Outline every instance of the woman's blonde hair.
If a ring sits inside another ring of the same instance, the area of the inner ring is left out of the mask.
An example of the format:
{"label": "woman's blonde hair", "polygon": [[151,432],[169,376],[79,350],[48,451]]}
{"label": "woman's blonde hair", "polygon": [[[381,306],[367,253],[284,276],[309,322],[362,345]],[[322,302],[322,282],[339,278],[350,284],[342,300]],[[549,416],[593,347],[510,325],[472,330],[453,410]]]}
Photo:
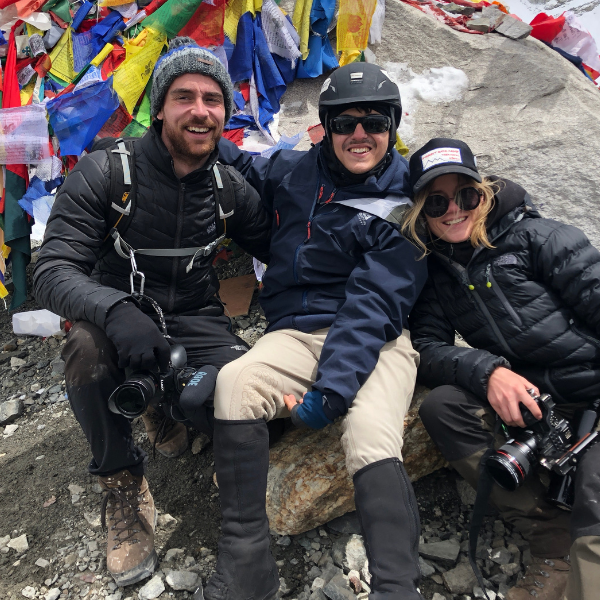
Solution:
{"label": "woman's blonde hair", "polygon": [[[487,217],[494,205],[494,196],[499,190],[497,183],[487,177],[480,183],[466,175],[458,174],[459,186],[469,185],[480,191],[483,195],[470,237],[471,243],[475,248],[482,245],[488,248],[493,248],[487,236],[486,225]],[[424,252],[421,258],[426,256],[430,251],[423,239],[427,231],[427,225],[425,216],[422,210],[426,200],[430,193],[437,178],[430,182],[421,190],[417,193],[413,201],[413,206],[405,213],[401,232]]]}

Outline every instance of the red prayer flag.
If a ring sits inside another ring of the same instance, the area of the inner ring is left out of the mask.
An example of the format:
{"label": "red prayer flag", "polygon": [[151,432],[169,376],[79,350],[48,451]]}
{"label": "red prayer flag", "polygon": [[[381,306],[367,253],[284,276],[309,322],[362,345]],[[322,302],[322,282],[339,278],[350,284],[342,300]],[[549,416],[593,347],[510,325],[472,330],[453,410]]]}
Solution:
{"label": "red prayer flag", "polygon": [[539,13],[530,23],[532,30],[530,34],[534,38],[547,43],[551,43],[554,38],[562,31],[565,23],[565,19],[564,14],[556,18],[546,14],[547,13]]}
{"label": "red prayer flag", "polygon": [[195,40],[199,45],[204,47],[212,45],[219,46],[224,43],[224,35],[223,28],[226,4],[226,0],[214,0],[216,5],[212,5],[206,2],[202,2],[191,18],[178,35],[183,36],[188,36]]}

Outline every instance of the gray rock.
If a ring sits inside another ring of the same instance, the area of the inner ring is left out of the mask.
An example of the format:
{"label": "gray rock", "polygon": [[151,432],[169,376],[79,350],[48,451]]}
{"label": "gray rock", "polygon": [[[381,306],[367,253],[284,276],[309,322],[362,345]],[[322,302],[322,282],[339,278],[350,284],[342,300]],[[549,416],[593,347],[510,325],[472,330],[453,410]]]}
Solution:
{"label": "gray rock", "polygon": [[475,31],[479,31],[487,34],[490,30],[490,19],[482,17],[477,18],[471,19],[466,24],[467,28]]}
{"label": "gray rock", "polygon": [[475,501],[476,495],[476,490],[471,486],[462,478],[458,478],[456,481],[456,487],[462,504],[469,506],[473,505]]}
{"label": "gray rock", "polygon": [[490,25],[491,30],[495,30],[502,22],[506,15],[496,6],[489,6],[487,7],[483,7],[482,12],[482,17],[489,19]]}
{"label": "gray rock", "polygon": [[30,599],[34,599],[36,596],[36,592],[37,594],[36,588],[35,588],[31,586],[26,586],[25,588],[21,590],[21,594],[26,598]]}
{"label": "gray rock", "polygon": [[326,582],[324,583],[328,583],[336,576],[342,574],[342,570],[336,566],[332,563],[328,563],[323,570],[321,574],[321,578]]}
{"label": "gray rock", "polygon": [[490,559],[495,563],[499,565],[505,565],[511,562],[512,554],[506,548],[502,547],[492,550],[490,555]]}
{"label": "gray rock", "polygon": [[205,434],[199,431],[197,435],[193,441],[191,450],[193,455],[199,454],[210,442],[210,438]]}
{"label": "gray rock", "polygon": [[282,536],[276,543],[277,545],[285,547],[289,546],[291,543],[291,538],[288,536]]}
{"label": "gray rock", "polygon": [[532,26],[510,15],[505,15],[501,23],[496,27],[495,31],[514,40],[521,40],[527,38],[530,34],[532,30]]}
{"label": "gray rock", "polygon": [[160,576],[156,575],[151,579],[139,590],[138,594],[139,600],[153,600],[162,594],[165,589],[164,584]]}
{"label": "gray rock", "polygon": [[49,394],[58,394],[61,392],[62,388],[63,387],[59,384],[57,384],[51,387],[47,390]]}
{"label": "gray rock", "polygon": [[38,370],[42,369],[46,367],[50,364],[50,360],[49,359],[45,359],[40,361],[34,367]]}
{"label": "gray rock", "polygon": [[446,597],[443,595],[437,592],[432,596],[432,600],[446,600]]}
{"label": "gray rock", "polygon": [[468,16],[472,15],[475,11],[475,8],[464,6],[458,5],[453,2],[447,4],[437,4],[437,6],[447,12],[454,14],[460,14]]}
{"label": "gray rock", "polygon": [[505,574],[509,576],[509,577],[514,575],[519,572],[520,568],[520,566],[516,563],[509,563],[500,566],[501,571]]}
{"label": "gray rock", "polygon": [[326,597],[332,600],[356,600],[353,592],[346,588],[340,587],[334,583],[334,579],[324,586],[322,591]]}
{"label": "gray rock", "polygon": [[332,520],[327,523],[328,528],[336,532],[346,534],[360,534],[361,532],[360,525],[356,511],[354,511]]}
{"label": "gray rock", "polygon": [[44,599],[45,600],[58,600],[59,597],[61,592],[59,588],[52,588],[45,594]]}
{"label": "gray rock", "polygon": [[0,425],[4,425],[8,424],[12,422],[23,414],[24,407],[22,401],[17,399],[13,399],[0,403]]}
{"label": "gray rock", "polygon": [[367,558],[362,538],[360,535],[352,534],[353,535],[340,537],[334,544],[332,551],[332,555],[334,563],[341,567],[351,570],[353,569],[360,571],[363,567]]}
{"label": "gray rock", "polygon": [[445,541],[421,544],[419,546],[419,554],[423,557],[453,565],[456,561],[460,552],[460,543],[454,539],[444,540]]}
{"label": "gray rock", "polygon": [[52,373],[50,374],[55,375],[64,374],[65,368],[65,363],[66,362],[59,358],[57,359],[56,359],[51,363],[52,367]]}
{"label": "gray rock", "polygon": [[12,549],[19,553],[25,552],[29,548],[26,534],[22,534],[21,536],[16,537],[12,539],[8,542],[7,547]]}
{"label": "gray rock", "polygon": [[311,590],[314,591],[318,589],[322,589],[326,584],[325,580],[324,579],[320,577],[316,577],[313,581],[311,586]]}
{"label": "gray rock", "polygon": [[21,367],[26,365],[27,361],[22,358],[16,357],[18,356],[12,356],[10,360],[11,367]]}
{"label": "gray rock", "polygon": [[328,600],[328,597],[326,596],[321,588],[314,590],[309,597],[309,600]]}
{"label": "gray rock", "polygon": [[425,561],[420,557],[419,558],[419,562],[421,573],[424,578],[429,577],[435,573],[435,568]]}
{"label": "gray rock", "polygon": [[199,578],[197,574],[193,572],[187,571],[171,570],[166,577],[166,582],[172,589],[177,590],[194,591],[197,587]]}
{"label": "gray rock", "polygon": [[177,548],[171,548],[166,552],[165,561],[169,562],[175,558],[181,557],[183,556],[185,552],[183,549]]}
{"label": "gray rock", "polygon": [[483,591],[481,587],[477,586],[474,586],[473,590],[473,594],[475,598],[481,598],[487,600],[495,600],[496,598],[496,593],[492,590],[486,590],[487,594]]}
{"label": "gray rock", "polygon": [[463,594],[470,593],[477,581],[472,569],[468,563],[459,563],[455,568],[442,574],[442,578],[445,586],[452,594]]}
{"label": "gray rock", "polygon": [[50,562],[48,560],[41,558],[40,558],[36,560],[35,565],[41,567],[41,568],[45,568],[49,566]]}

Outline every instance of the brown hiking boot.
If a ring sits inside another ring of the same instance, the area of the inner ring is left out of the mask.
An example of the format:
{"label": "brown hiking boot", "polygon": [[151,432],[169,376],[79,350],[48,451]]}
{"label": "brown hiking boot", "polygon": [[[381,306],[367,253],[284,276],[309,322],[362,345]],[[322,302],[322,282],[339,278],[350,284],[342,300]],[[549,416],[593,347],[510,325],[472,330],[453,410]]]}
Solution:
{"label": "brown hiking boot", "polygon": [[188,446],[188,433],[187,428],[184,424],[172,420],[165,416],[160,412],[150,406],[142,417],[150,443],[152,444],[156,451],[168,458],[174,458],[179,456],[184,453]]}
{"label": "brown hiking boot", "polygon": [[101,519],[104,529],[108,524],[107,567],[118,586],[130,585],[150,576],[154,570],[158,559],[154,547],[154,531],[156,519],[156,512],[153,499],[144,476],[134,476],[126,469],[112,476],[98,478],[105,493],[101,509]]}
{"label": "brown hiking boot", "polygon": [[533,598],[540,600],[561,600],[563,599],[570,568],[569,563],[563,560],[557,559],[543,559],[534,557],[532,563],[527,568],[524,577],[514,587],[509,590],[506,600],[530,600]]}

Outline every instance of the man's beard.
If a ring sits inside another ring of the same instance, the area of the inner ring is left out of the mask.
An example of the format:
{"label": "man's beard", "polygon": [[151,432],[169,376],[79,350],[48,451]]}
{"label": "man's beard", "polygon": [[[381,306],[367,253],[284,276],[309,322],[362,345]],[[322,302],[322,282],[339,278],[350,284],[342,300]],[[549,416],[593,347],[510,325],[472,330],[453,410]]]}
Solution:
{"label": "man's beard", "polygon": [[[179,157],[185,160],[200,160],[210,155],[214,150],[222,134],[222,129],[214,128],[210,129],[212,136],[201,143],[192,144],[187,142],[183,137],[182,133],[179,129],[172,127],[165,121],[163,121],[163,133],[168,138],[172,151]],[[211,127],[211,124],[204,122],[200,123],[196,122],[186,123],[182,128],[191,127]]]}

